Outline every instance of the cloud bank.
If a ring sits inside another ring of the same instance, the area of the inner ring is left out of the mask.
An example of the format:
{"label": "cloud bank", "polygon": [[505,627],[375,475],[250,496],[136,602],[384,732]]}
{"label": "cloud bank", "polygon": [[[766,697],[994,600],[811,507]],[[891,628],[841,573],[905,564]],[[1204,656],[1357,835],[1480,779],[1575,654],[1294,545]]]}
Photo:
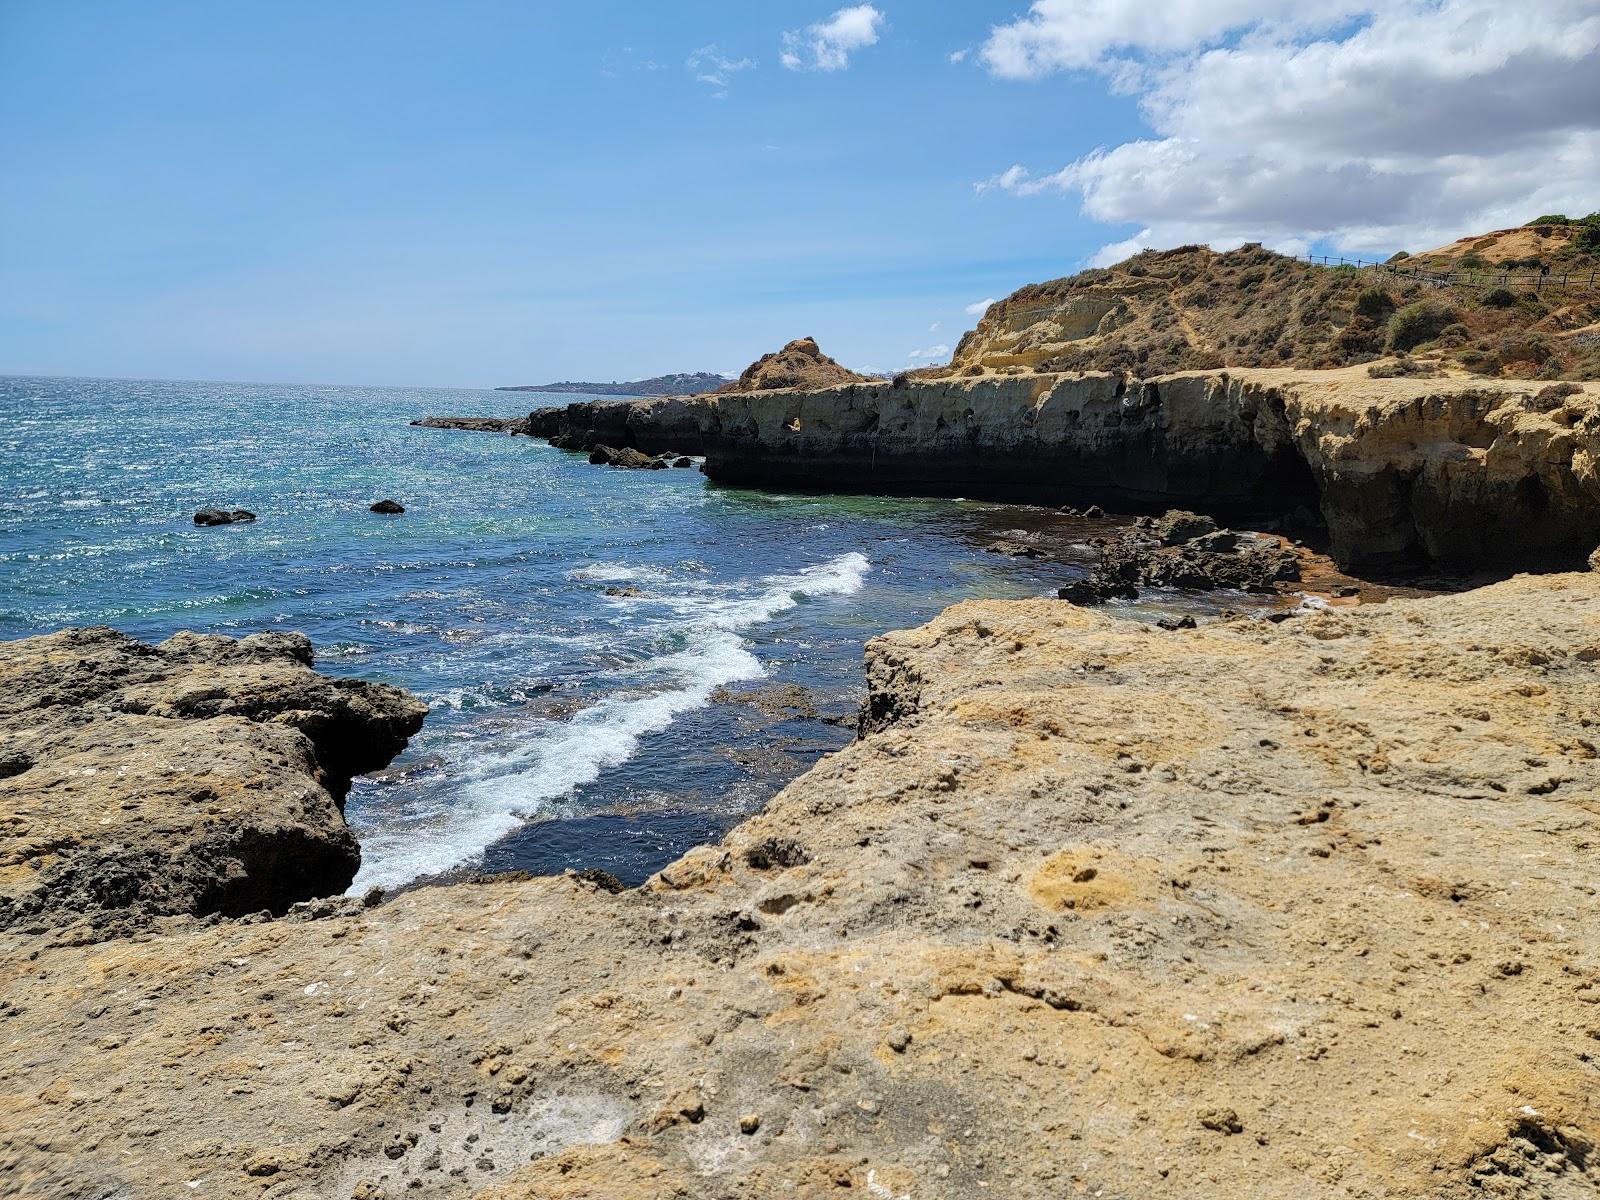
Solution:
{"label": "cloud bank", "polygon": [[839,9],[829,19],[809,26],[803,30],[784,33],[781,63],[790,70],[838,71],[848,67],[850,54],[857,50],[876,44],[885,19],[884,14],[869,3]]}
{"label": "cloud bank", "polygon": [[1354,250],[1423,249],[1469,231],[1517,224],[1542,211],[1600,207],[1600,12],[1593,0],[1396,0],[1196,0],[1036,0],[1026,15],[992,30],[979,58],[994,77],[1027,81],[1059,71],[1097,72],[1117,91],[1134,95],[1155,136],[1097,150],[1043,175],[1017,163],[978,185],[979,190],[1032,196],[1049,193],[1078,195],[1086,215],[1101,222],[1140,226],[1135,236],[1101,250],[1098,261],[1111,261],[1144,246],[1203,241],[1225,246],[1256,239],[1287,250],[1319,241]]}

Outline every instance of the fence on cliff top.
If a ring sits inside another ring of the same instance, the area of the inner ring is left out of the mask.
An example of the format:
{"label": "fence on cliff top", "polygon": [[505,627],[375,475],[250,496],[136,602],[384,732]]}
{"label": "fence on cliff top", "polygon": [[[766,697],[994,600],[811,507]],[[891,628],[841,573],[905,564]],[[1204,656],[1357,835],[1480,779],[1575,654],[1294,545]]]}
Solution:
{"label": "fence on cliff top", "polygon": [[1600,286],[1600,269],[1592,269],[1588,272],[1518,272],[1497,269],[1435,272],[1408,265],[1404,260],[1397,262],[1378,262],[1339,256],[1300,255],[1298,260],[1314,266],[1381,272],[1402,281],[1419,283],[1431,287],[1465,286],[1470,287],[1523,287],[1538,291],[1546,288],[1593,287]]}

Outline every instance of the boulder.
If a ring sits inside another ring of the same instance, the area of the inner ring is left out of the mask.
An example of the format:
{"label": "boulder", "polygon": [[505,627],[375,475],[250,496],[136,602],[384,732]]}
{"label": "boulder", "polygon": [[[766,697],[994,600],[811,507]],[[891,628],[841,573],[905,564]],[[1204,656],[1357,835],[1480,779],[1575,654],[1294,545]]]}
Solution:
{"label": "boulder", "polygon": [[397,501],[393,499],[383,499],[371,505],[369,511],[376,514],[397,515],[405,513],[406,509]]}
{"label": "boulder", "polygon": [[239,640],[183,633],[152,646],[110,629],[91,627],[0,644],[0,825],[9,835],[0,883],[0,930],[90,922],[95,936],[158,916],[282,912],[297,901],[340,893],[349,886],[361,857],[340,809],[353,776],[387,765],[420,727],[427,708],[399,688],[317,674],[309,641],[299,634],[257,634]]}
{"label": "boulder", "polygon": [[658,464],[656,460],[631,447],[617,448],[602,444],[595,446],[590,453],[589,460],[591,464],[633,469],[657,469]]}
{"label": "boulder", "polygon": [[257,519],[256,514],[248,510],[240,509],[230,510],[207,508],[196,512],[193,519],[195,525],[206,527],[253,521]]}
{"label": "boulder", "polygon": [[676,468],[689,468],[693,467],[693,460],[687,456],[680,456],[673,461],[672,466]]}
{"label": "boulder", "polygon": [[1170,510],[1154,522],[1153,529],[1161,544],[1165,546],[1175,546],[1217,531],[1220,526],[1210,517],[1183,510]]}

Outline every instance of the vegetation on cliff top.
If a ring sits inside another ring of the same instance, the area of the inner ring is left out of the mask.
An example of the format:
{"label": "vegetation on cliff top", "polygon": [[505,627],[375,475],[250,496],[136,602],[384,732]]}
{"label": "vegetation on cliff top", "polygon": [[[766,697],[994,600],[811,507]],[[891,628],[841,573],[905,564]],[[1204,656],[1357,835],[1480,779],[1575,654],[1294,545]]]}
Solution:
{"label": "vegetation on cliff top", "polygon": [[[1422,280],[1375,270],[1317,266],[1249,244],[1222,254],[1196,245],[1141,253],[1119,264],[1023,288],[990,308],[976,328],[962,339],[949,366],[918,374],[1020,373],[1027,371],[1128,370],[1147,375],[1224,366],[1334,368],[1367,362],[1397,351],[1423,356],[1438,367],[1489,377],[1600,379],[1600,286],[1532,286],[1508,273],[1505,286],[1440,288]],[[1600,266],[1600,254],[1584,249],[1581,239],[1600,222],[1503,231],[1410,257],[1405,265],[1427,271],[1452,268],[1474,254],[1483,265],[1548,266],[1554,275],[1583,276]]]}

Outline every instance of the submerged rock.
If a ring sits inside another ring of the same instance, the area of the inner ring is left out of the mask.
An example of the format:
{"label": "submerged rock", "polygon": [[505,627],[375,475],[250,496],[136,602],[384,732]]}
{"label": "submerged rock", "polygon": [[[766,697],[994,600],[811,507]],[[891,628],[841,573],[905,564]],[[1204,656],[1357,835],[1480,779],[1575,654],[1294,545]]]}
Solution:
{"label": "submerged rock", "polygon": [[986,552],[1014,557],[1027,558],[1045,558],[1044,552],[1032,545],[1009,539],[1000,539],[985,547]]}
{"label": "submerged rock", "polygon": [[0,870],[0,927],[54,925],[180,914],[280,912],[297,901],[344,891],[361,861],[340,807],[353,775],[387,765],[422,723],[426,707],[395,687],[317,674],[309,641],[298,634],[257,634],[237,640],[184,633],[152,646],[109,629],[95,627],[0,644],[0,760],[8,764],[0,817],[8,836],[6,867]]}

